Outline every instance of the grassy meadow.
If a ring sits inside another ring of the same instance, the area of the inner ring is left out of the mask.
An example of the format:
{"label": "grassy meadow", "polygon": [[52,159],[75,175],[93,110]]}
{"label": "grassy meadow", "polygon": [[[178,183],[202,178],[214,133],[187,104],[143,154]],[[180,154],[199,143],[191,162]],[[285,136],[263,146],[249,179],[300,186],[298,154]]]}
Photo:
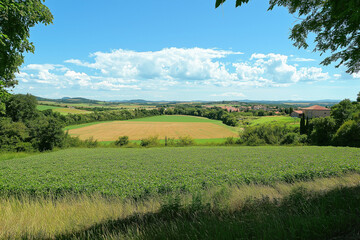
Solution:
{"label": "grassy meadow", "polygon": [[318,147],[188,147],[186,148],[118,148],[70,149],[40,154],[4,156],[0,162],[0,238],[11,239],[192,239],[327,239],[338,237],[357,237],[359,232],[360,194],[360,149],[352,148]]}
{"label": "grassy meadow", "polygon": [[287,116],[263,116],[265,117],[260,117],[251,121],[250,124],[251,125],[257,125],[274,123],[279,124],[291,124],[299,126],[300,120],[300,118],[295,118]]}
{"label": "grassy meadow", "polygon": [[318,147],[200,147],[172,148],[121,148],[71,149],[30,156],[25,158],[6,160],[1,161],[0,170],[1,194],[6,195],[13,195],[26,193],[34,196],[55,195],[61,196],[66,193],[80,194],[85,193],[97,193],[124,198],[135,198],[166,193],[195,193],[200,190],[223,185],[260,184],[271,184],[277,182],[293,182],[340,175],[350,172],[360,172],[360,149],[352,148]]}
{"label": "grassy meadow", "polygon": [[84,110],[79,109],[64,107],[53,106],[43,105],[37,105],[37,109],[41,111],[47,110],[50,109],[54,111],[55,112],[59,112],[59,113],[64,115],[71,114],[87,114],[92,112]]}

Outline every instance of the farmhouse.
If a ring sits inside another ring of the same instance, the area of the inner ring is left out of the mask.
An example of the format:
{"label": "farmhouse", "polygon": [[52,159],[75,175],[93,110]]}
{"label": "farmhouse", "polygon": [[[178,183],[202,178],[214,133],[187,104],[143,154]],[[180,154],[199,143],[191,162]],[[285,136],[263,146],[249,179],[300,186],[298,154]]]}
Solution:
{"label": "farmhouse", "polygon": [[296,110],[291,113],[291,117],[296,117],[301,118],[303,113],[304,112],[300,110]]}
{"label": "farmhouse", "polygon": [[317,105],[316,105],[309,107],[300,109],[302,110],[302,111],[305,115],[305,117],[311,118],[326,117],[330,116],[330,114],[331,110],[327,108]]}

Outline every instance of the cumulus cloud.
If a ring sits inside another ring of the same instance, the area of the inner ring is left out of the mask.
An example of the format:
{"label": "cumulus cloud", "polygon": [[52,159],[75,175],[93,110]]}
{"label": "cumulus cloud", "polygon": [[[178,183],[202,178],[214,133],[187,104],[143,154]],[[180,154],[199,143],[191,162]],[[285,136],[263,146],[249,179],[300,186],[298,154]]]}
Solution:
{"label": "cumulus cloud", "polygon": [[[229,61],[229,56],[243,54],[240,52],[228,51],[216,49],[192,48],[166,48],[158,51],[139,52],[120,49],[109,52],[97,52],[90,55],[90,61],[75,59],[66,60],[63,65],[55,64],[30,64],[21,69],[17,77],[20,81],[30,84],[42,84],[51,86],[55,88],[67,88],[117,91],[124,90],[156,90],[165,91],[177,87],[198,88],[203,86],[228,87],[236,88],[243,87],[284,87],[301,82],[309,82],[324,81],[330,79],[329,74],[317,67],[300,67],[296,64],[291,64],[288,56],[274,53],[267,54],[259,53],[254,53],[247,60]],[[239,94],[234,91],[225,94]],[[241,97],[243,95],[231,95]]]}
{"label": "cumulus cloud", "polygon": [[251,85],[256,86],[288,86],[292,84],[296,83],[300,81],[322,81],[326,80],[330,78],[329,74],[322,72],[322,68],[313,67],[307,68],[300,68],[296,65],[292,65],[288,63],[288,56],[284,55],[271,53],[266,55],[264,54],[258,54],[256,53],[251,56],[250,60],[254,61],[247,62],[233,63],[234,68],[235,67],[237,76],[240,83],[246,82]]}
{"label": "cumulus cloud", "polygon": [[308,62],[317,61],[314,59],[306,58],[302,58],[296,57],[298,58],[293,58],[292,61],[299,62]]}
{"label": "cumulus cloud", "polygon": [[246,96],[242,93],[238,92],[226,92],[224,93],[217,94],[213,94],[210,96],[225,97],[244,97]]}
{"label": "cumulus cloud", "polygon": [[120,77],[125,79],[134,78],[142,80],[156,79],[181,80],[203,80],[210,79],[227,78],[231,77],[224,65],[216,60],[235,54],[241,54],[240,52],[226,51],[222,50],[195,48],[188,49],[178,48],[167,48],[159,51],[139,52],[121,49],[113,51],[109,53],[97,52],[89,56],[95,59],[93,63],[81,61],[76,59],[70,59],[65,62],[77,65],[100,70],[102,74]]}

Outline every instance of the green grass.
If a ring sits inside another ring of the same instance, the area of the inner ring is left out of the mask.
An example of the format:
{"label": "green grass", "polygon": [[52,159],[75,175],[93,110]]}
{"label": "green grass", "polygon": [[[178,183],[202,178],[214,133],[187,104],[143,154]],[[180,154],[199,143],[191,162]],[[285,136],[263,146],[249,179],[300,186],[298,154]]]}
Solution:
{"label": "green grass", "polygon": [[295,118],[287,116],[274,116],[276,117],[270,116],[264,116],[266,117],[262,117],[252,120],[251,119],[250,125],[256,125],[273,123],[284,124],[294,124],[298,125],[300,122],[300,118]]}
{"label": "green grass", "polygon": [[255,183],[271,184],[278,181],[289,182],[339,175],[351,171],[360,172],[360,149],[354,148],[314,147],[203,147],[169,148],[143,148],[125,149],[119,148],[71,149],[37,155],[19,159],[4,160],[0,162],[0,194],[19,194],[26,193],[34,195],[57,195],[67,193],[91,193],[98,192],[102,194],[117,196],[121,198],[136,198],[165,193],[195,193],[200,190],[216,186]]}
{"label": "green grass", "polygon": [[92,112],[78,109],[70,108],[66,108],[59,106],[55,106],[41,105],[37,105],[37,109],[41,111],[47,110],[50,109],[54,111],[54,112],[58,112],[63,115],[72,114],[85,114],[90,113]]}
{"label": "green grass", "polygon": [[0,152],[0,162],[6,160],[13,159],[17,158],[16,159],[25,157],[37,154],[40,154],[36,152],[32,153],[33,152]]}
{"label": "green grass", "polygon": [[37,109],[41,111],[51,109],[57,109],[62,107],[51,106],[45,105],[44,105],[37,105]]}
{"label": "green grass", "polygon": [[85,124],[74,125],[68,126],[64,128],[65,132],[67,130],[76,129],[84,127],[98,124],[108,122],[114,122],[112,121],[97,121],[99,122],[84,123]]}

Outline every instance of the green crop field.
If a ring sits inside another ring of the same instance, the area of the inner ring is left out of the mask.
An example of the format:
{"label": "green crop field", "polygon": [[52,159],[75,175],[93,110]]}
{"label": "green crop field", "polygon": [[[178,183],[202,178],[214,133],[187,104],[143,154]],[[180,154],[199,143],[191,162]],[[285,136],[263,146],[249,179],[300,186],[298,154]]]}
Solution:
{"label": "green crop field", "polygon": [[300,122],[300,118],[295,118],[288,116],[265,116],[253,120],[252,119],[250,125],[256,125],[273,123],[286,124],[291,124],[298,125]]}
{"label": "green crop field", "polygon": [[37,109],[41,111],[51,109],[57,109],[62,107],[51,106],[45,105],[44,105],[37,105]]}
{"label": "green crop field", "polygon": [[66,108],[59,106],[40,105],[39,105],[37,105],[37,109],[41,111],[47,110],[50,109],[54,111],[55,112],[59,112],[59,113],[64,115],[71,114],[83,114],[92,113],[89,111],[83,110],[72,108]]}
{"label": "green crop field", "polygon": [[162,193],[187,192],[192,193],[211,187],[225,185],[237,185],[249,183],[259,183],[268,184],[279,181],[290,182],[337,175],[353,171],[360,172],[360,149],[352,148],[318,147],[189,147],[187,148],[160,148],[138,149],[125,148],[85,149],[71,149],[37,155],[16,159],[4,160],[0,162],[0,193],[8,194],[54,195],[68,193],[92,193],[97,192],[107,195],[118,196],[122,198],[135,197]]}

